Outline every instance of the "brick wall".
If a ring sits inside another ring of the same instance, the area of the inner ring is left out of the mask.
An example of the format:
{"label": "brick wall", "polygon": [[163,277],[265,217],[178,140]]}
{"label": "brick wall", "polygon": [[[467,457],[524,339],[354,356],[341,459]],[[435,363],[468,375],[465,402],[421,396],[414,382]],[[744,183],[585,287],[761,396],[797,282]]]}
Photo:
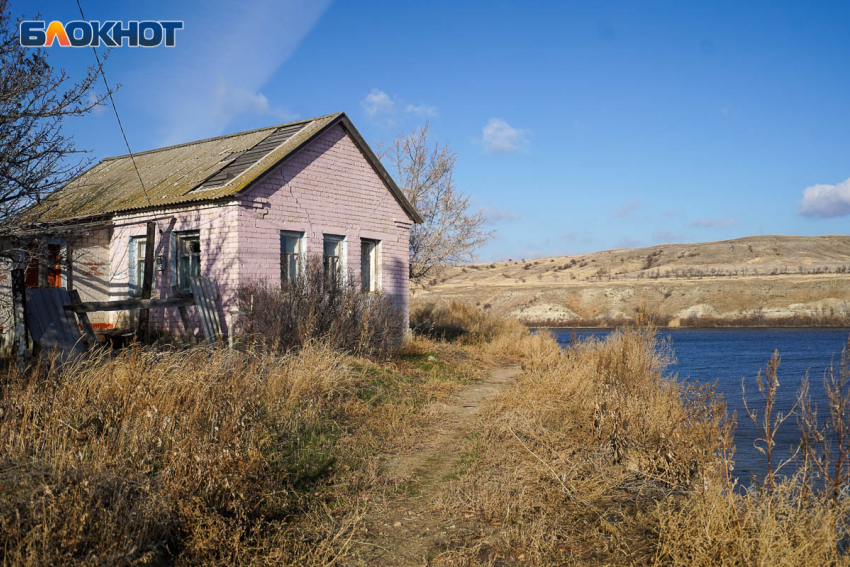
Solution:
{"label": "brick wall", "polygon": [[347,249],[346,267],[359,282],[360,275],[360,238],[380,240],[378,257],[381,288],[402,310],[406,328],[408,313],[408,282],[409,228],[412,222],[341,125],[337,125],[278,168],[272,171],[240,199],[238,205],[238,258],[241,281],[262,280],[280,283],[280,230],[304,232],[308,255],[321,255],[323,250],[323,234],[344,235]]}
{"label": "brick wall", "polygon": [[[238,280],[236,221],[237,204],[232,201],[225,203],[198,205],[193,208],[176,208],[157,211],[153,214],[134,214],[115,217],[110,250],[110,260],[111,270],[109,278],[110,300],[126,299],[130,293],[130,243],[132,238],[146,236],[146,223],[152,219],[157,225],[154,255],[165,257],[165,272],[154,271],[153,297],[172,297],[171,285],[176,284],[172,246],[175,234],[187,231],[199,231],[201,250],[201,274],[216,279],[222,298],[220,316],[226,325],[228,321],[227,311],[235,309],[234,301]],[[182,325],[177,308],[151,310],[150,319],[152,328],[172,332],[182,332]],[[117,326],[134,326],[136,322],[136,312],[113,312],[111,322]],[[194,306],[188,309],[198,331],[198,323]]]}

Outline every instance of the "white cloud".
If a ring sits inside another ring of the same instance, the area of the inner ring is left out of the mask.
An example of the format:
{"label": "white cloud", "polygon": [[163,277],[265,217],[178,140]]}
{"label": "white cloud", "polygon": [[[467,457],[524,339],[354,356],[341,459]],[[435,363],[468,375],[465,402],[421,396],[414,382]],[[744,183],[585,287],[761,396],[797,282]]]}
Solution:
{"label": "white cloud", "polygon": [[107,111],[106,102],[97,103],[98,99],[97,93],[93,90],[89,90],[87,94],[86,103],[88,105],[94,105],[91,112],[97,116],[101,116]]}
{"label": "white cloud", "polygon": [[617,208],[612,211],[612,215],[616,217],[624,218],[630,216],[632,212],[640,208],[641,204],[639,199],[633,198],[621,206]]}
{"label": "white cloud", "polygon": [[429,105],[421,104],[423,105],[416,105],[408,104],[404,112],[411,114],[422,117],[437,117],[438,113],[437,107]]}
{"label": "white cloud", "polygon": [[512,221],[520,219],[520,215],[512,210],[506,209],[501,209],[497,207],[486,207],[481,210],[487,222],[491,224],[501,222]]}
{"label": "white cloud", "polygon": [[615,246],[617,249],[624,248],[637,248],[642,246],[642,243],[639,241],[630,237],[621,237],[617,242]]}
{"label": "white cloud", "polygon": [[294,114],[282,109],[272,108],[268,98],[260,92],[253,92],[249,90],[236,88],[229,84],[222,82],[213,92],[214,105],[211,112],[214,120],[221,122],[226,122],[232,117],[247,113],[252,113],[260,116],[265,115],[271,116],[280,121],[291,121],[298,117]]}
{"label": "white cloud", "polygon": [[389,95],[380,89],[374,87],[361,102],[361,105],[366,112],[368,120],[390,120],[395,113],[395,103]]}
{"label": "white cloud", "polygon": [[483,129],[482,140],[485,152],[492,154],[507,153],[519,151],[527,151],[529,144],[527,137],[528,131],[515,128],[511,126],[504,120],[497,118],[491,118]]}
{"label": "white cloud", "polygon": [[804,189],[798,212],[802,215],[811,217],[830,218],[850,215],[850,178],[844,181],[833,185],[827,184],[817,184]]}
{"label": "white cloud", "polygon": [[667,230],[662,230],[652,233],[652,241],[659,243],[671,243],[680,242],[685,239],[682,234],[677,233]]}
{"label": "white cloud", "polygon": [[[239,126],[252,127],[269,125],[269,116],[290,118],[292,114],[280,109],[281,102],[263,93],[263,88],[285,62],[291,58],[302,41],[317,23],[329,5],[331,0],[292,0],[284,3],[274,0],[257,0],[242,6],[235,12],[222,0],[209,0],[208,8],[178,35],[177,49],[144,50],[144,58],[134,53],[125,55],[136,62],[133,73],[121,81],[126,87],[118,91],[118,97],[131,93],[137,97],[140,105],[150,113],[152,126],[159,132],[155,145],[177,143],[217,135],[231,130],[234,122],[239,121]],[[257,33],[257,21],[286,22],[286,34]]]}
{"label": "white cloud", "polygon": [[707,218],[692,221],[690,225],[699,228],[727,228],[741,226],[742,224],[739,220],[732,218],[721,219]]}

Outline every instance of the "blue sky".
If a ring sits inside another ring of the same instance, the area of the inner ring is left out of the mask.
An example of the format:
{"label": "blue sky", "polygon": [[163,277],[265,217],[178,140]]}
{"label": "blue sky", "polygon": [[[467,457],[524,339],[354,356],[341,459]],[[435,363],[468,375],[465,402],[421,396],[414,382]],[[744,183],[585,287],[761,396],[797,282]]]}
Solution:
{"label": "blue sky", "polygon": [[[755,234],[846,234],[850,204],[850,2],[445,2],[223,1],[121,3],[81,0],[88,20],[183,19],[175,48],[118,48],[111,52],[106,69],[108,79],[123,86],[114,96],[134,151],[344,110],[369,142],[376,144],[430,120],[434,141],[448,142],[459,155],[456,178],[459,188],[473,196],[474,207],[484,209],[497,236],[479,252],[483,261],[585,252],[611,248],[724,239]],[[112,110],[100,107],[96,113],[67,123],[79,146],[96,158],[126,153]],[[65,21],[79,18],[74,0],[12,3],[14,13]],[[76,78],[93,59],[90,49],[50,48],[50,62]]]}

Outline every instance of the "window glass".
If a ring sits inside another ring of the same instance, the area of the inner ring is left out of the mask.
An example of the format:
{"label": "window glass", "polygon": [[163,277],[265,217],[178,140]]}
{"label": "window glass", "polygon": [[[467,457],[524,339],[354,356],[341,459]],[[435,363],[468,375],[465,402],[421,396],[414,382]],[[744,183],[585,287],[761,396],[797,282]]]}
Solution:
{"label": "window glass", "polygon": [[302,243],[303,233],[285,232],[281,233],[281,284],[290,283],[296,281],[301,269],[302,263]]}
{"label": "window glass", "polygon": [[361,240],[361,286],[363,291],[368,292],[372,292],[377,290],[377,241],[365,240]]}
{"label": "window glass", "polygon": [[184,233],[176,235],[177,259],[177,282],[178,288],[182,291],[189,292],[191,289],[190,277],[195,276],[200,276],[201,272],[200,267],[200,240],[199,235],[196,231],[195,233]]}
{"label": "window glass", "polygon": [[325,276],[329,278],[333,277],[334,279],[340,275],[341,267],[341,257],[343,237],[327,235],[324,238],[324,246],[323,265]]}
{"label": "window glass", "polygon": [[141,294],[142,287],[144,282],[144,268],[146,249],[146,238],[133,238],[134,252],[134,256],[135,266],[132,267],[135,271],[133,275],[134,279],[131,283],[132,290],[135,295]]}

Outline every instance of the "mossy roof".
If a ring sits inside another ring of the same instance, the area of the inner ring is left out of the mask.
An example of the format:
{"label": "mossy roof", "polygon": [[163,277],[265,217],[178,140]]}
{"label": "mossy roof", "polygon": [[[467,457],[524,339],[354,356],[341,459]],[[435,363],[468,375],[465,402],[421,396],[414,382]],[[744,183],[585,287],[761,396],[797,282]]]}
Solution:
{"label": "mossy roof", "polygon": [[14,221],[14,225],[65,222],[77,219],[216,200],[232,197],[246,190],[268,170],[282,163],[332,126],[340,123],[347,130],[413,221],[421,223],[421,218],[383,167],[343,112],[289,123],[171,146],[128,155],[106,158],[63,187],[19,215]]}

